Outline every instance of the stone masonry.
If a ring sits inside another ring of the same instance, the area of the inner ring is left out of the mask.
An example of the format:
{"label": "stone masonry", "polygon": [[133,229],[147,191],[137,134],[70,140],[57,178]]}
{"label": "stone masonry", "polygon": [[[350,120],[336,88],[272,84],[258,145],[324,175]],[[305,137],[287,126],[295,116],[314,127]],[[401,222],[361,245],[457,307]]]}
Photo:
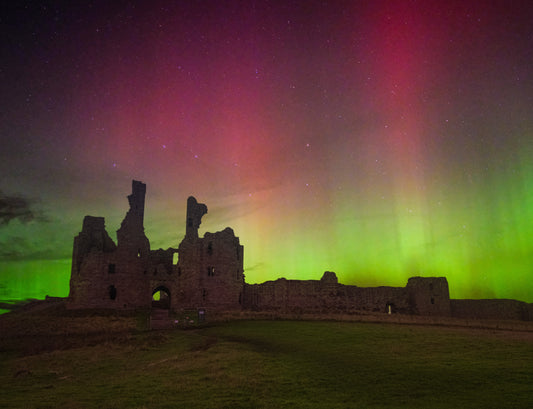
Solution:
{"label": "stone masonry", "polygon": [[[241,308],[244,281],[243,266],[243,247],[230,227],[215,233],[207,233],[200,239],[197,232],[202,218],[207,212],[207,206],[197,202],[194,197],[189,197],[187,203],[186,234],[178,248],[151,250],[149,241],[144,232],[143,222],[146,185],[137,181],[132,181],[132,194],[128,196],[129,209],[117,233],[117,246],[105,231],[104,218],[88,216],[84,219],[82,230],[74,241],[70,286],[69,303],[72,308],[106,308],[121,309],[150,308],[153,304],[152,296],[157,292],[162,292],[167,300],[167,307],[173,310],[202,307],[232,310]],[[173,264],[173,253],[178,253],[178,264]]]}
{"label": "stone masonry", "polygon": [[[175,311],[203,308],[214,312],[244,310],[292,313],[372,312],[414,314],[429,316],[447,316],[529,320],[533,319],[533,305],[514,300],[450,300],[448,283],[445,277],[411,277],[405,287],[362,287],[340,284],[335,273],[326,271],[320,280],[288,280],[284,278],[259,284],[249,284],[245,282],[243,266],[244,252],[243,247],[231,228],[199,237],[198,232],[203,216],[208,212],[207,206],[191,196],[187,199],[186,221],[186,233],[178,248],[151,250],[149,241],[144,232],[144,212],[146,185],[138,181],[132,181],[132,193],[128,197],[129,209],[117,232],[117,245],[107,234],[104,217],[86,216],[83,221],[82,230],[74,239],[69,300],[69,308],[144,309],[162,307]],[[153,295],[159,292],[163,297],[159,300],[153,300]],[[178,262],[173,264],[174,253],[178,253]]]}

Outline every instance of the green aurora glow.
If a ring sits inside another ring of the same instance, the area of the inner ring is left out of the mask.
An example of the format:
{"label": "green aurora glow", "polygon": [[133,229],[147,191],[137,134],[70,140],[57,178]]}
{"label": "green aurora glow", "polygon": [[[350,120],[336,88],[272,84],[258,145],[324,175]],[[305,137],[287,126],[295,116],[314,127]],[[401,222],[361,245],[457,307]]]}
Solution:
{"label": "green aurora glow", "polygon": [[533,72],[532,5],[503,2],[461,1],[416,3],[407,1],[326,2],[310,0],[303,2],[259,2],[238,7],[215,2],[161,2],[162,9],[137,1],[112,5],[97,0],[92,8],[53,3],[49,8],[14,6],[2,13],[6,23],[2,102],[0,180],[0,301],[67,295],[73,237],[79,233],[84,215],[103,216],[112,239],[126,212],[132,178],[147,183],[145,227],[152,249],[176,247],[183,237],[186,199],[191,194],[209,207],[199,233],[232,227],[244,246],[246,282],[253,283],[280,278],[319,279],[326,270],[337,272],[340,283],[364,286],[404,286],[410,276],[447,276],[452,298],[513,298],[533,303]]}

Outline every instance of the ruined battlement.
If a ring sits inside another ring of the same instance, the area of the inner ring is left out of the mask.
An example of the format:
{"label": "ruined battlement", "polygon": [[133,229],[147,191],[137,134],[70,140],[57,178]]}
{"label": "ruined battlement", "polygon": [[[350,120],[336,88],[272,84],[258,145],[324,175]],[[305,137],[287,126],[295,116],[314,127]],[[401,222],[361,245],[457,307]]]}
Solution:
{"label": "ruined battlement", "polygon": [[85,216],[83,221],[82,230],[74,240],[74,246],[72,260],[72,272],[79,273],[84,260],[85,260],[90,253],[110,253],[116,251],[116,246],[105,230],[105,219],[101,217]]}
{"label": "ruined battlement", "polygon": [[207,214],[208,210],[206,205],[202,203],[198,203],[196,199],[192,196],[190,196],[187,201],[186,229],[186,239],[198,239],[198,230],[200,226],[202,217]]}

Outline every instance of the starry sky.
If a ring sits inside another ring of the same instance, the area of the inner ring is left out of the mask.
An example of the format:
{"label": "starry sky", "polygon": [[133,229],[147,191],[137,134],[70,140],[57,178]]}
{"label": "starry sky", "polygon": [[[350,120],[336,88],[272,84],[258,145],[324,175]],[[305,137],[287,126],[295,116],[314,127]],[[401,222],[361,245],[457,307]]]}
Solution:
{"label": "starry sky", "polygon": [[232,227],[245,248],[245,278],[250,284],[283,277],[294,279],[319,279],[326,270],[335,271],[341,283],[368,286],[383,285],[404,286],[409,276],[446,276],[454,298],[512,298],[533,302],[533,6],[528,1],[324,1],[113,1],[19,1],[1,6],[0,113],[0,300],[67,295],[73,242],[85,215],[104,216],[112,239],[127,210],[132,178],[147,183],[145,227],[152,249],[176,247],[184,236],[186,199],[190,194],[209,207],[199,233]]}

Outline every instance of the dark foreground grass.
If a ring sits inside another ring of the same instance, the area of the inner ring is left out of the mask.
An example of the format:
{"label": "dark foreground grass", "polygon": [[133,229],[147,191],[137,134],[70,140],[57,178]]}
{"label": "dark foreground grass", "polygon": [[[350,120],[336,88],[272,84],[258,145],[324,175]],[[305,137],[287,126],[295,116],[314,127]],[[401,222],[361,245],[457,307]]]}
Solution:
{"label": "dark foreground grass", "polygon": [[182,331],[136,332],[92,345],[22,356],[12,347],[0,354],[0,407],[13,408],[527,408],[533,407],[533,345],[530,339],[481,330],[367,323],[286,321],[235,321],[201,329]]}

